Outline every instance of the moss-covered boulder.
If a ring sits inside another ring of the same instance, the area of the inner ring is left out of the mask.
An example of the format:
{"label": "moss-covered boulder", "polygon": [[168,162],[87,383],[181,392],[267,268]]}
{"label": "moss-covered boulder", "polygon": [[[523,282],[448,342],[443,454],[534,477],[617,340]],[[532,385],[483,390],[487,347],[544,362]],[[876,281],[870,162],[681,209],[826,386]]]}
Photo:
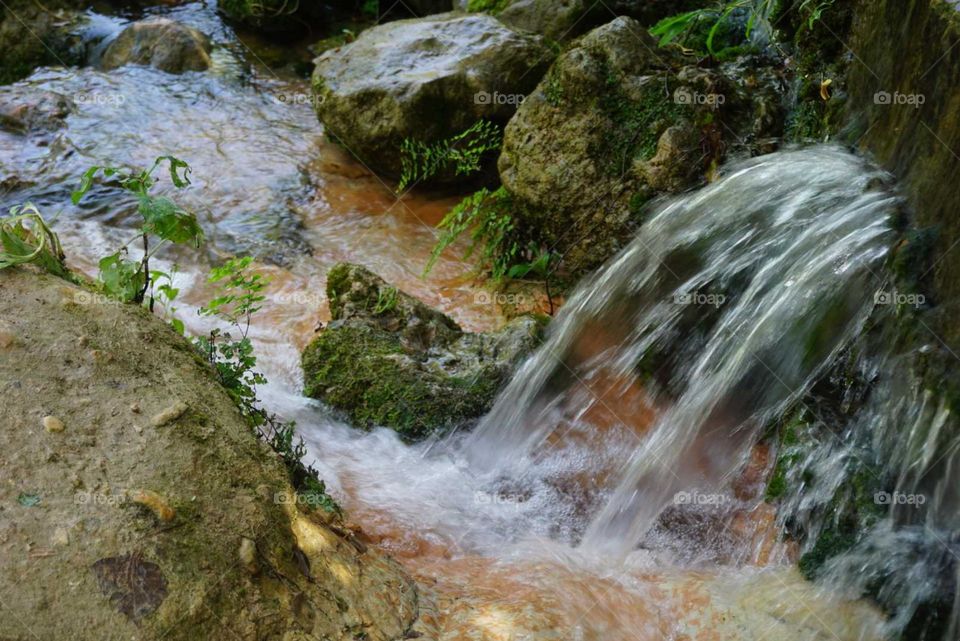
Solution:
{"label": "moss-covered boulder", "polygon": [[392,427],[406,439],[414,440],[476,418],[486,412],[518,360],[533,349],[541,337],[541,325],[531,317],[516,318],[498,333],[464,333],[453,320],[396,289],[362,266],[341,263],[328,273],[327,293],[333,320],[303,352],[306,393],[341,411],[359,428]]}
{"label": "moss-covered boulder", "polygon": [[587,34],[559,57],[535,91],[528,97],[507,126],[499,166],[501,181],[516,203],[515,218],[521,227],[531,230],[562,253],[567,268],[577,275],[598,265],[615,252],[641,222],[643,204],[659,194],[678,192],[708,177],[716,165],[734,149],[750,150],[782,126],[781,83],[776,73],[752,60],[743,60],[714,68],[701,68],[668,49],[659,49],[657,43],[637,21],[623,16]]}
{"label": "moss-covered boulder", "polygon": [[294,494],[290,474],[278,456],[258,439],[212,371],[186,340],[141,307],[121,304],[50,275],[12,267],[0,272],[0,462],[5,478],[0,487],[0,580],[2,637],[11,639],[140,640],[317,639],[389,641],[407,636],[419,610],[416,586],[396,563],[355,538],[337,516]]}
{"label": "moss-covered boulder", "polygon": [[401,144],[408,139],[430,144],[456,136],[482,120],[503,125],[513,115],[519,102],[535,86],[554,54],[537,35],[516,32],[488,15],[444,14],[427,18],[396,21],[368,29],[353,42],[324,53],[314,61],[313,87],[317,112],[327,131],[368,166],[391,177],[402,174]]}
{"label": "moss-covered boulder", "polygon": [[211,47],[210,41],[205,34],[193,28],[171,20],[162,18],[152,18],[131,25],[122,31],[119,35],[106,49],[100,64],[106,69],[112,69],[128,64],[148,65],[171,73],[181,73],[187,71],[203,71],[210,67],[211,61],[209,54]]}

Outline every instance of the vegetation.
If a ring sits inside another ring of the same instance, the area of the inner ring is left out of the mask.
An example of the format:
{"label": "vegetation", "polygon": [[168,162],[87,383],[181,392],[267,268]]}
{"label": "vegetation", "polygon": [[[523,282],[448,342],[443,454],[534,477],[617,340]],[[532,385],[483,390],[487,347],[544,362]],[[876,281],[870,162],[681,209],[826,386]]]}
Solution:
{"label": "vegetation", "polygon": [[36,263],[47,271],[62,277],[67,277],[68,272],[63,262],[64,256],[57,236],[46,224],[40,213],[34,205],[29,203],[12,209],[10,217],[0,219],[0,269],[21,264]]}
{"label": "vegetation", "polygon": [[[117,180],[121,188],[135,195],[143,222],[137,234],[117,250],[99,261],[100,283],[107,294],[124,302],[143,303],[149,292],[149,304],[152,310],[156,294],[169,298],[175,291],[168,286],[155,286],[161,278],[171,279],[161,272],[151,272],[149,265],[150,258],[167,243],[190,244],[198,248],[203,240],[203,233],[194,215],[167,198],[151,194],[151,189],[157,182],[154,173],[165,161],[168,165],[170,179],[177,189],[188,187],[190,169],[187,163],[172,156],[161,156],[149,170],[126,170],[114,167],[93,166],[83,175],[80,186],[72,195],[73,204],[78,204],[85,194],[89,192],[98,173]],[[143,256],[138,259],[129,259],[128,247],[138,239],[142,241]],[[151,245],[152,236],[160,240]]]}
{"label": "vegetation", "polygon": [[482,161],[492,152],[499,150],[502,142],[502,132],[499,126],[486,120],[479,120],[463,132],[449,138],[430,144],[407,138],[401,145],[401,162],[402,172],[398,187],[401,191],[416,183],[425,181],[447,172],[451,172],[457,176],[465,176],[478,172],[481,168]]}
{"label": "vegetation", "polygon": [[664,18],[651,28],[650,33],[659,39],[660,46],[677,44],[700,55],[707,55],[719,59],[725,59],[739,52],[743,45],[757,32],[767,33],[771,32],[770,17],[775,5],[775,0],[730,0],[707,7]]}

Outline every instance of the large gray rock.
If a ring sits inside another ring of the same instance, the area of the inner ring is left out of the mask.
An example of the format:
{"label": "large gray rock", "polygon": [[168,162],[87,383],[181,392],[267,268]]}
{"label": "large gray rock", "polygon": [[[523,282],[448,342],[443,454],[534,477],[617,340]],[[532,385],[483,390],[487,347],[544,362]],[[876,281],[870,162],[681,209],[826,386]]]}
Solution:
{"label": "large gray rock", "polygon": [[540,343],[541,324],[531,317],[516,318],[496,333],[464,333],[452,319],[392,287],[362,266],[340,263],[328,275],[327,293],[333,321],[303,352],[306,393],[344,412],[354,424],[365,429],[377,426],[391,427],[408,440],[415,440],[485,414],[518,360]]}
{"label": "large gray rock", "polygon": [[151,66],[172,73],[181,73],[187,71],[203,71],[210,67],[211,61],[209,54],[211,47],[208,37],[196,29],[168,19],[151,19],[131,24],[109,45],[104,53],[101,64],[106,69],[112,69],[128,64],[135,64]]}
{"label": "large gray rock", "polygon": [[364,163],[385,174],[395,176],[401,172],[400,146],[407,137],[430,143],[461,133],[482,118],[503,124],[511,117],[523,96],[533,89],[554,55],[539,36],[517,33],[489,15],[445,14],[428,18],[396,21],[366,30],[354,42],[318,56],[312,82],[319,116],[329,131]]}
{"label": "large gray rock", "polygon": [[536,90],[528,97],[508,125],[498,166],[503,185],[513,197],[517,223],[563,254],[566,267],[576,275],[597,266],[614,253],[641,222],[643,205],[658,194],[679,192],[701,179],[732,149],[749,147],[776,127],[781,118],[779,80],[769,72],[744,65],[705,70],[660,47],[643,26],[631,18],[621,17],[589,33],[559,57]]}

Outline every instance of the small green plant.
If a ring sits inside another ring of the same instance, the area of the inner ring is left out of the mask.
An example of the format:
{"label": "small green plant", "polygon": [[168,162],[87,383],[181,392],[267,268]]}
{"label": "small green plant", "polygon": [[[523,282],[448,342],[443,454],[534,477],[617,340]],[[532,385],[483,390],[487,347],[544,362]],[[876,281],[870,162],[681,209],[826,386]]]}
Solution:
{"label": "small green plant", "polygon": [[[169,174],[172,182],[177,189],[188,187],[190,169],[187,163],[172,156],[158,157],[150,169],[137,171],[103,166],[92,166],[82,177],[80,186],[72,195],[72,203],[77,204],[91,188],[98,173],[106,178],[117,180],[123,189],[135,195],[143,222],[137,234],[114,253],[99,260],[100,280],[106,293],[125,302],[143,303],[149,292],[150,306],[152,310],[155,297],[153,273],[149,267],[150,258],[167,243],[190,244],[198,248],[203,239],[203,233],[194,215],[185,210],[168,198],[151,194],[150,190],[157,182],[154,173],[164,162],[168,163]],[[139,238],[142,242],[143,256],[136,260],[128,258],[128,247]],[[160,239],[151,246],[151,236]]]}
{"label": "small green plant", "polygon": [[803,0],[798,10],[802,14],[806,14],[807,18],[807,24],[808,28],[813,29],[817,22],[821,20],[823,15],[826,10],[832,7],[834,0]]}
{"label": "small green plant", "polygon": [[479,247],[480,251],[479,261],[482,268],[489,271],[494,280],[501,280],[515,263],[521,252],[521,248],[511,210],[511,199],[509,193],[502,187],[492,192],[485,187],[466,197],[447,214],[438,226],[442,231],[423,273],[428,274],[443,252],[469,229],[471,242],[465,257],[470,258]]}
{"label": "small green plant", "polygon": [[487,12],[493,14],[499,13],[509,5],[511,0],[468,0],[467,9],[468,12]]}
{"label": "small green plant", "polygon": [[0,269],[21,264],[34,263],[51,273],[66,278],[70,276],[64,264],[64,255],[57,236],[46,223],[37,208],[31,202],[20,206],[11,208],[9,217],[0,218]]}
{"label": "small green plant", "polygon": [[[743,40],[749,40],[754,31],[759,29],[766,33],[771,30],[769,18],[774,7],[774,0],[728,0],[711,6],[663,18],[650,29],[651,34],[659,39],[659,45],[664,46],[675,43],[701,54],[707,54],[715,58],[723,58],[726,50],[736,48],[729,45],[721,49],[717,47],[724,31],[739,32],[738,28],[732,24],[734,16],[745,13],[747,17],[741,36]],[[730,33],[730,38],[737,39],[738,35]]]}
{"label": "small green plant", "polygon": [[314,468],[301,462],[306,453],[306,447],[301,438],[295,443],[295,423],[283,421],[260,406],[256,388],[268,381],[256,368],[257,359],[248,334],[253,316],[260,310],[265,297],[263,293],[269,282],[260,275],[251,271],[252,257],[233,258],[211,272],[207,280],[218,285],[220,293],[199,311],[202,315],[215,316],[227,322],[231,327],[227,332],[215,327],[207,336],[194,338],[194,345],[213,368],[222,384],[252,428],[282,459],[300,496],[300,502],[332,512],[339,512],[340,508],[326,492],[325,485]]}
{"label": "small green plant", "polygon": [[528,254],[534,258],[528,262],[524,262],[513,265],[507,272],[508,278],[524,278],[529,275],[533,274],[544,281],[545,293],[547,297],[549,305],[549,312],[552,316],[554,312],[554,308],[550,286],[551,264],[557,256],[549,250],[538,248],[532,243],[528,249]]}
{"label": "small green plant", "polygon": [[389,286],[379,290],[378,294],[378,298],[375,304],[373,311],[375,315],[380,315],[393,310],[396,306],[398,302],[398,289]]}
{"label": "small green plant", "polygon": [[451,170],[458,176],[471,174],[480,170],[484,157],[490,153],[499,149],[502,143],[502,130],[495,124],[485,120],[479,120],[466,130],[450,138],[430,144],[407,138],[401,145],[401,177],[397,189],[401,191],[415,183],[424,181],[436,176],[442,172]]}

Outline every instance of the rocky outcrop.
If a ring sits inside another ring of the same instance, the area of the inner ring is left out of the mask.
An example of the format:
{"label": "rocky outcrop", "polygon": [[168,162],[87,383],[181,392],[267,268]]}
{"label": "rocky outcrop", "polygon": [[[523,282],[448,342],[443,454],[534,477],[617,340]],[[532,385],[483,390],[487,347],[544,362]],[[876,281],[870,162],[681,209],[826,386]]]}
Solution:
{"label": "rocky outcrop", "polygon": [[325,3],[314,1],[292,2],[288,0],[221,0],[217,5],[218,9],[230,19],[247,27],[274,34],[303,31],[322,23],[329,10]]}
{"label": "rocky outcrop", "polygon": [[407,138],[430,144],[460,134],[482,119],[502,124],[512,116],[523,96],[533,88],[552,58],[551,50],[535,35],[515,32],[490,16],[447,14],[422,19],[400,20],[366,30],[353,42],[317,57],[313,81],[318,116],[329,132],[369,167],[393,177],[401,173],[401,145]]}
{"label": "rocky outcrop", "polygon": [[778,132],[782,124],[780,80],[775,73],[750,59],[709,69],[692,64],[658,44],[636,20],[621,17],[589,33],[559,57],[535,91],[526,99],[506,128],[503,149],[498,163],[501,181],[516,203],[515,220],[563,254],[564,264],[577,275],[597,266],[616,251],[641,221],[644,204],[659,194],[678,192],[704,179],[722,158],[738,148],[746,152],[762,145],[764,138]]}
{"label": "rocky outcrop", "polygon": [[357,540],[334,515],[295,495],[282,462],[255,436],[211,371],[182,337],[140,307],[120,304],[55,277],[17,268],[0,270],[0,425],[0,463],[6,480],[0,487],[0,613],[4,638],[182,640],[256,638],[285,639],[394,640],[407,634],[418,612],[416,587],[395,562]]}
{"label": "rocky outcrop", "polygon": [[327,293],[333,320],[303,352],[306,393],[344,412],[355,425],[364,428],[383,426],[392,428],[411,441],[480,416],[486,411],[518,360],[538,344],[542,328],[531,316],[513,320],[499,332],[487,334],[464,333],[453,320],[391,286],[362,266],[341,263],[328,272]]}
{"label": "rocky outcrop", "polygon": [[211,63],[210,55],[211,45],[207,36],[195,29],[174,21],[162,18],[145,20],[130,25],[108,46],[103,55],[101,65],[106,69],[113,69],[128,64],[148,65],[170,73],[181,73],[187,71],[202,71],[208,69]]}

